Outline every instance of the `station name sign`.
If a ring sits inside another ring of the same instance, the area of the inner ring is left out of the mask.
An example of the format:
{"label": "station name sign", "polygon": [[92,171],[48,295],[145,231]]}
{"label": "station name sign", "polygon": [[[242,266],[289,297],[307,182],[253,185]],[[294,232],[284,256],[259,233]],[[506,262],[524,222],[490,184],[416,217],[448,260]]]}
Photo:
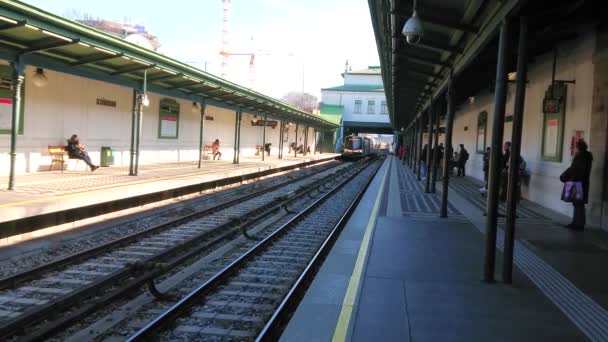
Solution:
{"label": "station name sign", "polygon": [[96,104],[99,105],[113,107],[117,107],[117,102],[112,100],[108,100],[103,98],[100,98],[96,99]]}
{"label": "station name sign", "polygon": [[268,126],[274,129],[277,126],[278,122],[273,120],[252,120],[251,123],[252,126]]}

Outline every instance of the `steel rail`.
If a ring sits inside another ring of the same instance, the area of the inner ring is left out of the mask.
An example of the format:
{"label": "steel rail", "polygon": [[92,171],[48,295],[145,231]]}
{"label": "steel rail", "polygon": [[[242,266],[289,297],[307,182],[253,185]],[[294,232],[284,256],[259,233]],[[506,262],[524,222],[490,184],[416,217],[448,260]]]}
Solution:
{"label": "steel rail", "polygon": [[357,175],[377,159],[373,158],[356,170],[353,170],[352,174],[345,178],[342,182],[326,192],[323,196],[316,200],[278,228],[272,233],[247,251],[204,283],[184,297],[178,302],[158,316],[152,321],[142,328],[128,339],[129,342],[142,341],[147,341],[151,339],[158,339],[156,333],[179,317],[185,311],[195,303],[201,300],[207,294],[219,286],[229,277],[236,273],[245,263],[275,240],[281,236],[296,223],[315,209],[321,204],[331,197]]}
{"label": "steel rail", "polygon": [[[218,210],[224,209],[236,204],[301,180],[311,176],[311,174],[306,174],[222,203],[216,206],[194,213],[185,215],[181,217],[120,239],[112,241],[107,243],[39,267],[15,276],[22,276],[20,282],[32,279],[37,274],[46,273],[103,253],[107,252],[113,248],[119,247],[142,238],[198,218],[203,217]],[[39,307],[24,311],[23,314],[0,324],[0,336],[3,337],[22,334],[27,328],[51,316],[75,303],[81,302],[85,298],[99,293],[101,289],[115,283],[120,279],[131,275],[138,266],[134,265],[130,267],[126,267],[111,273],[97,280],[90,284]],[[181,251],[186,247],[195,245],[202,240],[209,238],[214,234],[223,229],[229,228],[235,223],[227,222],[193,237],[179,244],[164,250],[146,259],[145,263],[153,263]],[[257,211],[285,202],[284,197],[260,207],[254,209],[248,214],[255,215]],[[330,170],[342,164],[323,168],[323,171]],[[227,235],[232,235],[240,227],[235,227]],[[149,274],[147,278],[154,277]],[[85,305],[87,309],[91,305]]]}

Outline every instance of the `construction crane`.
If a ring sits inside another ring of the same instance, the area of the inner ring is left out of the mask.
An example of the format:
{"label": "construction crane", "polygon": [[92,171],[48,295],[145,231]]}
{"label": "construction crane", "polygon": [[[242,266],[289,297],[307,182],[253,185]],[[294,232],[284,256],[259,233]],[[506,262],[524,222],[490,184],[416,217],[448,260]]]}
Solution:
{"label": "construction crane", "polygon": [[[222,37],[222,45],[220,55],[222,56],[221,73],[222,78],[227,78],[228,74],[228,58],[231,56],[249,56],[249,80],[250,88],[254,88],[256,83],[255,62],[256,52],[231,52],[229,48],[229,30],[230,4],[231,0],[222,0],[223,6],[223,14]],[[264,53],[258,52],[257,55],[269,55],[269,53]],[[253,42],[253,37],[251,37],[251,41]]]}

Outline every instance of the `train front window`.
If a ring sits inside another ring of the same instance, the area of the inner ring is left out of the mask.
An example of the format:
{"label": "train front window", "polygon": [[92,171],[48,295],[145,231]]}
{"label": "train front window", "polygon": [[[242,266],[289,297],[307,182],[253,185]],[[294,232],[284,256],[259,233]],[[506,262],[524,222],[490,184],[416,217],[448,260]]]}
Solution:
{"label": "train front window", "polygon": [[345,148],[347,149],[354,150],[361,149],[362,147],[361,139],[357,138],[347,138],[345,144]]}

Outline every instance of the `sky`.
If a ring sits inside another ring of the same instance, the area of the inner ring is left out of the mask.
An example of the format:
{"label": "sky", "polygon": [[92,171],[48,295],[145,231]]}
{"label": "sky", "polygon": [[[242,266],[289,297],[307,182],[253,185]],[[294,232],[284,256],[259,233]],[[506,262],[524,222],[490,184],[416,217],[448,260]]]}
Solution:
{"label": "sky", "polygon": [[[236,53],[256,52],[254,89],[278,99],[290,91],[305,91],[320,98],[320,88],[343,85],[342,73],[347,59],[353,69],[365,68],[369,65],[379,65],[379,60],[367,0],[230,0],[229,51]],[[105,19],[143,24],[150,33],[158,36],[161,44],[160,52],[197,67],[217,75],[221,75],[221,50],[223,10],[221,0],[128,1],[124,0],[87,1],[77,0],[25,0],[25,2],[60,16],[72,17],[76,14],[87,14]],[[250,86],[249,56],[230,56],[227,79],[245,86]]]}

